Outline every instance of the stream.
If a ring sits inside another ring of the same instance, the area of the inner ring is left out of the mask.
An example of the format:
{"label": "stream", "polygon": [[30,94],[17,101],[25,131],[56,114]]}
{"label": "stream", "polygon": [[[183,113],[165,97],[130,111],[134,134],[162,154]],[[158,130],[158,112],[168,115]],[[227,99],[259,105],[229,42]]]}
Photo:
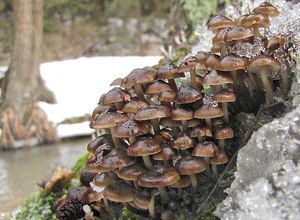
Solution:
{"label": "stream", "polygon": [[42,146],[12,151],[6,151],[0,152],[0,219],[7,217],[10,213],[22,203],[27,197],[38,189],[36,182],[42,179],[48,179],[54,170],[59,166],[70,168],[74,165],[76,161],[85,151],[85,147],[89,141],[89,138],[84,138],[86,139],[74,140],[53,145]]}

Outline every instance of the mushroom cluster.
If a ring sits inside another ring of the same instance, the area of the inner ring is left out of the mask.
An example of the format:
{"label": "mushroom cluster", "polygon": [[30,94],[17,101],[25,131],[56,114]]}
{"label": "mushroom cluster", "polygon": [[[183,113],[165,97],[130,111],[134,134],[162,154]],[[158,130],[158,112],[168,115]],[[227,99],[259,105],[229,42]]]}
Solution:
{"label": "mushroom cluster", "polygon": [[[96,207],[104,207],[107,212],[112,212],[111,203],[116,202],[122,204],[129,209],[144,215],[157,216],[154,203],[160,199],[162,205],[169,201],[170,191],[176,190],[179,199],[183,190],[190,190],[196,192],[201,192],[201,187],[198,183],[203,172],[216,178],[222,166],[228,162],[227,154],[230,147],[229,140],[234,137],[234,132],[230,125],[228,104],[235,102],[237,98],[235,92],[240,93],[248,87],[242,85],[249,81],[255,91],[264,88],[266,96],[266,104],[273,103],[273,81],[280,79],[282,83],[282,89],[285,93],[288,88],[287,71],[280,71],[284,62],[277,60],[277,54],[286,54],[284,36],[279,36],[268,39],[261,35],[261,29],[268,28],[270,16],[275,16],[279,13],[276,8],[269,3],[263,3],[249,14],[245,15],[234,21],[224,16],[219,15],[210,20],[207,27],[215,33],[211,53],[199,52],[194,55],[185,57],[178,66],[165,60],[154,66],[135,69],[123,79],[116,79],[111,85],[112,89],[101,96],[98,105],[93,112],[90,127],[97,130],[97,137],[87,145],[87,150],[94,155],[86,162],[81,181],[85,185],[91,189],[88,199],[92,209],[100,210]],[[257,42],[262,43],[264,49],[251,57],[244,56],[234,50],[240,44],[249,44],[254,47]],[[186,83],[178,83],[182,79],[188,79]]]}

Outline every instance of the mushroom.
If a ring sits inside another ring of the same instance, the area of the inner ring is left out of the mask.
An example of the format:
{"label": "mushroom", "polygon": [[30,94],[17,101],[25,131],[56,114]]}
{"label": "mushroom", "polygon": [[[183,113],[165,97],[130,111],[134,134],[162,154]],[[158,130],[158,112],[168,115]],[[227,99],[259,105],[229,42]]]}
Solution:
{"label": "mushroom", "polygon": [[178,171],[180,175],[189,175],[193,189],[196,190],[197,186],[197,179],[195,174],[196,174],[200,173],[206,170],[206,167],[204,162],[200,158],[191,156],[186,156],[181,158],[176,162],[175,167]]}
{"label": "mushroom", "polygon": [[277,16],[279,13],[278,9],[274,6],[271,4],[267,2],[264,2],[262,3],[257,7],[253,10],[253,12],[261,14],[267,16]]}
{"label": "mushroom", "polygon": [[228,162],[228,158],[225,152],[221,151],[217,156],[213,157],[210,159],[210,163],[212,166],[213,173],[216,177],[218,176],[218,172],[217,165],[222,165],[227,163]]}
{"label": "mushroom", "polygon": [[259,13],[252,13],[250,14],[245,16],[243,20],[241,21],[241,25],[246,26],[244,27],[249,27],[253,29],[254,37],[254,41],[259,35],[259,29],[260,27],[265,28],[269,27],[270,21],[267,16],[263,15]]}
{"label": "mushroom", "polygon": [[161,198],[163,204],[165,204],[168,200],[168,195],[166,190],[165,187],[173,184],[177,182],[180,178],[180,176],[176,169],[172,167],[171,167],[158,166],[154,168],[141,175],[138,181],[138,184],[143,187],[152,188],[158,188]]}
{"label": "mushroom", "polygon": [[190,134],[192,138],[197,138],[199,143],[203,142],[204,141],[204,137],[212,137],[212,134],[211,129],[207,128],[209,127],[203,126],[200,126],[196,127],[192,130]]}
{"label": "mushroom", "polygon": [[113,81],[110,85],[111,86],[121,86],[122,82],[122,78],[117,78],[114,80]]}
{"label": "mushroom", "polygon": [[204,142],[202,143],[198,143],[196,147],[193,149],[192,156],[201,157],[205,158],[204,159],[205,164],[208,171],[210,172],[209,162],[209,158],[217,156],[220,152],[219,148],[212,142]]}
{"label": "mushroom", "polygon": [[207,24],[209,30],[217,32],[222,29],[229,27],[231,27],[235,25],[233,21],[225,16],[221,15],[218,15],[214,17],[208,22],[208,26]]}
{"label": "mushroom", "polygon": [[206,70],[206,65],[205,65],[201,63],[197,63],[197,58],[194,56],[188,56],[179,66],[179,71],[186,72],[190,72],[191,86],[194,88],[198,89],[198,87],[196,81],[196,70]]}
{"label": "mushroom", "polygon": [[266,56],[258,56],[251,60],[251,61],[248,67],[248,72],[255,73],[259,73],[264,87],[265,88],[266,98],[266,103],[269,104],[273,103],[274,100],[273,95],[272,87],[271,86],[268,78],[268,74],[275,73],[280,71],[280,64],[274,59],[270,57]]}
{"label": "mushroom", "polygon": [[177,78],[185,77],[184,73],[182,73],[178,71],[178,67],[174,64],[169,63],[164,65],[163,65],[158,69],[157,78],[161,80],[168,80],[169,84],[176,93],[177,91],[177,87],[174,79]]}
{"label": "mushroom", "polygon": [[169,117],[171,114],[171,110],[168,106],[158,105],[151,105],[141,109],[136,113],[135,118],[135,119],[139,121],[150,120],[154,129],[155,133],[159,133],[160,131],[160,129],[158,119],[166,117]]}
{"label": "mushroom", "polygon": [[225,123],[229,123],[228,105],[228,102],[235,102],[236,100],[236,96],[233,91],[227,90],[222,90],[214,95],[213,98],[217,102],[222,104],[222,108],[224,113],[223,119],[224,118]]}
{"label": "mushroom", "polygon": [[146,172],[146,168],[139,163],[136,163],[130,166],[124,167],[119,170],[118,175],[121,179],[128,181],[133,181],[134,185],[136,189],[139,189],[139,187],[137,183],[139,176]]}
{"label": "mushroom", "polygon": [[211,70],[210,73],[205,76],[203,81],[203,85],[206,86],[213,86],[214,93],[215,93],[219,92],[222,88],[222,85],[229,84],[233,84],[233,80],[231,76],[228,73],[218,72],[215,70]]}
{"label": "mushroom", "polygon": [[199,90],[192,87],[187,86],[184,86],[180,87],[176,97],[176,103],[179,104],[184,104],[193,103],[202,98],[202,94]]}
{"label": "mushroom", "polygon": [[234,134],[233,130],[228,126],[224,125],[221,125],[215,130],[213,135],[215,139],[219,140],[218,141],[218,144],[221,150],[224,151],[225,151],[225,139],[228,139],[233,138]]}
{"label": "mushroom", "polygon": [[95,154],[96,150],[103,145],[103,146],[108,144],[108,145],[112,144],[112,140],[110,135],[108,134],[103,134],[97,137],[93,140],[87,145],[87,151],[93,154]]}
{"label": "mushroom", "polygon": [[81,185],[89,187],[90,186],[90,182],[92,182],[94,177],[98,174],[94,172],[90,172],[84,169],[80,172],[80,181]]}
{"label": "mushroom", "polygon": [[93,184],[98,187],[101,187],[102,188],[106,186],[112,182],[112,178],[109,176],[107,172],[100,172],[102,173],[98,173],[93,179]]}
{"label": "mushroom", "polygon": [[152,162],[151,161],[149,157],[149,155],[152,155],[160,152],[161,150],[161,145],[159,141],[158,140],[151,137],[143,137],[133,144],[128,147],[127,152],[129,156],[137,157],[142,156],[145,164],[146,168],[150,169],[153,168]]}
{"label": "mushroom", "polygon": [[130,99],[130,94],[126,91],[118,87],[115,87],[105,94],[104,95],[102,98],[102,100],[101,104],[106,105],[115,105],[117,110],[119,110],[121,109],[124,102],[128,102]]}
{"label": "mushroom", "polygon": [[183,130],[187,130],[187,121],[193,118],[193,111],[191,110],[189,110],[181,108],[176,108],[178,109],[173,110],[171,113],[172,120],[177,121],[181,121],[183,129]]}
{"label": "mushroom", "polygon": [[122,181],[115,181],[105,187],[103,191],[103,194],[105,198],[111,201],[124,203],[133,201],[134,193],[134,189],[130,186]]}
{"label": "mushroom", "polygon": [[172,107],[172,106],[171,102],[175,102],[176,94],[176,92],[172,91],[167,91],[160,93],[160,95],[158,97],[158,99],[162,105],[166,105],[167,106]]}
{"label": "mushroom", "polygon": [[222,117],[224,114],[223,110],[219,107],[218,106],[214,106],[210,103],[207,105],[203,105],[198,109],[194,112],[194,117],[200,119],[204,119],[208,128],[212,130],[211,119],[214,118]]}
{"label": "mushroom", "polygon": [[170,186],[173,188],[179,189],[178,190],[177,194],[179,198],[182,197],[182,189],[188,187],[191,183],[189,176],[181,176],[179,180],[175,183]]}
{"label": "mushroom", "polygon": [[136,192],[133,199],[134,203],[140,208],[144,209],[148,209],[151,217],[155,218],[155,196],[159,194],[157,190],[152,190],[150,193],[148,189],[142,189],[144,190],[140,190],[136,191]]}
{"label": "mushroom", "polygon": [[163,92],[172,92],[173,90],[171,86],[167,83],[161,80],[159,80],[155,82],[148,85],[146,89],[146,92],[144,92],[148,95],[158,95],[162,93]]}
{"label": "mushroom", "polygon": [[208,69],[214,69],[215,67],[219,65],[220,60],[220,56],[215,54],[211,54],[207,57],[206,62],[207,63],[205,63]]}
{"label": "mushroom", "polygon": [[178,133],[180,132],[180,128],[178,128],[182,125],[181,122],[172,120],[171,118],[163,118],[160,120],[160,124],[164,127],[169,128],[171,128],[174,133]]}
{"label": "mushroom", "polygon": [[193,141],[191,137],[190,137],[186,134],[183,135],[178,137],[172,142],[172,147],[178,150],[181,150],[182,151],[193,147]]}
{"label": "mushroom", "polygon": [[160,161],[164,161],[164,166],[169,167],[170,165],[169,161],[175,160],[177,157],[178,156],[176,151],[170,147],[169,146],[168,144],[164,144],[163,146],[162,144],[161,151],[158,153],[153,155],[152,158],[153,160]]}
{"label": "mushroom", "polygon": [[141,108],[149,106],[149,103],[135,99],[131,99],[129,102],[125,103],[122,109],[121,110],[122,112],[129,113],[134,113],[138,112]]}

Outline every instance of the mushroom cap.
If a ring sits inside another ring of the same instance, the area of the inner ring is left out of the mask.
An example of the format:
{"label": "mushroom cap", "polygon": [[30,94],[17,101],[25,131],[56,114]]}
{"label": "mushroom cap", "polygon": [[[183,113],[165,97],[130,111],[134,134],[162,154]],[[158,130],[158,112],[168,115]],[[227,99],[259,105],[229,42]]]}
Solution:
{"label": "mushroom cap", "polygon": [[112,143],[112,140],[110,135],[108,134],[103,134],[97,137],[93,140],[87,145],[87,151],[89,151],[91,153],[95,154],[96,151],[98,147],[102,146],[100,145],[108,144]]}
{"label": "mushroom cap", "polygon": [[184,188],[189,186],[191,182],[190,183],[190,179],[189,176],[181,176],[180,179],[181,180],[179,180],[175,183],[170,186],[173,188]]}
{"label": "mushroom cap", "polygon": [[119,125],[116,130],[115,136],[119,138],[126,138],[136,136],[140,136],[145,134],[151,131],[151,127],[149,123],[148,122],[144,122],[138,121],[131,119],[129,119],[129,120]]}
{"label": "mushroom cap", "polygon": [[183,150],[193,147],[193,142],[192,138],[185,134],[184,135],[177,138],[173,141],[172,146],[174,148],[178,149]]}
{"label": "mushroom cap", "polygon": [[173,91],[173,90],[169,84],[161,80],[159,80],[155,82],[150,84],[146,89],[145,93],[149,95],[156,95],[166,91]]}
{"label": "mushroom cap", "polygon": [[151,68],[153,69],[136,69],[132,70],[130,74],[125,77],[122,81],[122,82],[121,86],[125,88],[130,88],[134,86],[136,84],[141,84],[153,82],[156,78],[156,73],[155,68]]}
{"label": "mushroom cap", "polygon": [[223,90],[219,92],[215,94],[214,93],[213,99],[218,102],[235,102],[236,100],[236,96],[233,91],[225,90]]}
{"label": "mushroom cap", "polygon": [[135,119],[140,121],[143,120],[148,120],[160,118],[169,117],[171,116],[171,110],[168,106],[160,105],[148,105],[150,106],[144,107],[137,112],[135,116]]}
{"label": "mushroom cap", "polygon": [[142,175],[147,169],[139,163],[136,163],[130,166],[124,167],[119,170],[118,175],[121,179],[132,181],[134,181],[138,179],[140,175]]}
{"label": "mushroom cap", "polygon": [[180,64],[178,68],[180,72],[188,72],[193,68],[195,67],[197,60],[195,56],[190,56],[186,58],[185,59],[181,64]]}
{"label": "mushroom cap", "polygon": [[268,50],[273,51],[279,48],[279,47],[283,47],[285,42],[285,38],[281,36],[274,36],[272,37],[268,40],[267,47]]}
{"label": "mushroom cap", "polygon": [[230,19],[225,16],[221,15],[218,15],[214,17],[208,22],[208,29],[210,30],[214,30],[221,29],[234,26],[234,22]]}
{"label": "mushroom cap", "polygon": [[[161,128],[160,134],[157,136],[156,134],[155,137],[156,138],[160,136],[164,139],[168,141],[173,140],[173,138],[175,135],[176,134],[172,131],[165,128],[163,128],[162,130]],[[162,142],[164,142],[163,140]]]}
{"label": "mushroom cap", "polygon": [[112,105],[116,103],[125,101],[126,102],[130,100],[130,94],[126,91],[118,87],[115,87],[105,94],[104,95],[102,99],[102,104],[105,105]]}
{"label": "mushroom cap", "polygon": [[111,86],[121,86],[122,82],[123,79],[121,78],[116,78],[115,81],[114,79],[110,85]]}
{"label": "mushroom cap", "polygon": [[107,170],[111,170],[124,167],[129,166],[135,163],[136,159],[131,157],[127,155],[127,152],[125,148],[123,147],[119,147],[112,150],[112,151],[102,158],[101,162],[100,163],[101,168]]}
{"label": "mushroom cap", "polygon": [[228,126],[224,125],[219,127],[214,131],[214,138],[217,139],[229,139],[234,137],[234,131]]}
{"label": "mushroom cap", "polygon": [[151,197],[151,193],[146,189],[142,189],[144,190],[137,190],[135,193],[133,200],[136,205],[140,208],[144,209],[148,209],[150,204]]}
{"label": "mushroom cap", "polygon": [[220,44],[214,44],[211,49],[211,53],[215,53],[213,54],[221,52],[222,48]]}
{"label": "mushroom cap", "polygon": [[242,26],[236,26],[230,29],[229,29],[226,35],[226,42],[237,41],[244,40],[254,36],[254,34],[252,30],[250,28]]}
{"label": "mushroom cap", "polygon": [[228,162],[228,158],[225,152],[221,151],[217,156],[211,158],[210,161],[211,164],[220,165],[224,164]]}
{"label": "mushroom cap", "polygon": [[203,83],[204,86],[211,86],[227,84],[233,84],[233,80],[231,76],[228,73],[218,72],[214,70],[213,70],[209,72],[211,73],[205,75]]}
{"label": "mushroom cap", "polygon": [[134,156],[134,157],[151,155],[155,154],[161,151],[161,144],[157,139],[150,137],[143,137],[137,141],[132,145],[129,146],[127,150],[128,155],[130,156]]}
{"label": "mushroom cap", "polygon": [[193,118],[193,111],[191,110],[189,110],[181,108],[176,108],[178,109],[173,110],[171,113],[172,120],[178,121],[179,120],[189,120]]}
{"label": "mushroom cap", "polygon": [[220,56],[215,54],[210,54],[207,58],[206,62],[206,66],[211,69],[213,69],[217,66],[219,65],[220,60]]}
{"label": "mushroom cap", "polygon": [[130,100],[130,101],[126,103],[123,107],[121,111],[128,113],[135,113],[139,110],[144,107],[149,106],[149,103],[145,102],[146,101],[136,100]]}
{"label": "mushroom cap", "polygon": [[112,106],[105,106],[101,104],[100,104],[93,110],[92,114],[92,118],[93,120],[96,116],[97,115],[101,114],[102,112],[107,111],[112,108],[110,107]]}
{"label": "mushroom cap", "polygon": [[202,98],[202,93],[198,90],[192,87],[188,86],[183,86],[179,88],[176,98],[176,103],[179,104],[183,104],[192,103]]}
{"label": "mushroom cap", "polygon": [[207,59],[208,55],[208,53],[201,51],[199,51],[195,56],[198,63],[205,63]]}
{"label": "mushroom cap", "polygon": [[175,167],[181,175],[186,175],[197,174],[202,172],[206,170],[206,166],[202,159],[198,158],[199,157],[188,156],[184,156],[176,162]]}
{"label": "mushroom cap", "polygon": [[218,32],[213,38],[212,40],[213,44],[213,45],[222,44],[226,43],[226,35],[229,29],[227,28],[225,29],[223,29]]}
{"label": "mushroom cap", "polygon": [[199,126],[195,128],[191,131],[191,134],[190,132],[191,137],[198,137],[198,136],[202,137],[206,136],[208,137],[212,137],[212,133],[210,129],[208,127],[204,126]]}
{"label": "mushroom cap", "polygon": [[98,173],[94,178],[93,180],[93,184],[98,187],[104,187],[111,183],[112,182],[112,178],[105,172],[101,172],[103,173]]}
{"label": "mushroom cap", "polygon": [[138,181],[138,185],[145,187],[156,188],[168,186],[173,184],[177,182],[180,178],[180,176],[176,169],[172,167],[170,167],[158,166],[154,168],[141,175]]}
{"label": "mushroom cap", "polygon": [[176,150],[175,150],[167,145],[163,145],[161,148],[161,151],[159,153],[155,154],[152,156],[153,160],[159,160],[157,161],[168,160],[173,160],[177,158],[177,154]]}
{"label": "mushroom cap", "polygon": [[193,150],[192,154],[193,156],[202,157],[213,157],[217,156],[220,152],[219,148],[212,142],[205,142],[201,143],[198,143],[196,147]]}
{"label": "mushroom cap", "polygon": [[174,64],[170,63],[162,65],[158,70],[157,77],[159,79],[173,79],[183,77],[185,77],[185,74],[181,72],[178,71],[178,67]]}
{"label": "mushroom cap", "polygon": [[248,67],[248,71],[254,73],[272,73],[279,72],[280,70],[280,64],[274,59],[270,57],[266,56],[259,56],[252,59]]}
{"label": "mushroom cap", "polygon": [[122,181],[117,181],[115,182],[110,183],[112,184],[107,185],[103,191],[103,194],[105,198],[111,201],[118,202],[128,202],[133,201],[134,193],[134,189],[130,186]]}
{"label": "mushroom cap", "polygon": [[94,155],[85,162],[85,167],[84,169],[89,172],[96,172],[94,173],[102,172],[106,172],[112,169],[108,168],[103,168],[101,165],[102,160],[102,156],[98,156]]}
{"label": "mushroom cap", "polygon": [[240,57],[231,55],[227,55],[229,56],[224,57],[219,64],[215,69],[221,71],[227,71],[244,70],[246,67],[246,63],[244,59]]}
{"label": "mushroom cap", "polygon": [[194,112],[194,116],[195,118],[204,119],[208,119],[222,117],[224,114],[223,110],[219,107],[215,107],[211,105],[202,105]]}
{"label": "mushroom cap", "polygon": [[95,129],[106,128],[110,128],[115,127],[119,124],[128,120],[128,117],[115,111],[109,110],[107,110],[98,115],[95,120],[92,120],[90,124],[90,127]]}
{"label": "mushroom cap", "polygon": [[257,13],[252,13],[248,15],[244,17],[245,18],[241,21],[241,25],[247,27],[253,27],[251,26],[256,25],[260,27],[264,27],[265,28],[269,26],[270,22],[270,21],[267,16]]}
{"label": "mushroom cap", "polygon": [[276,7],[271,4],[267,2],[265,2],[261,4],[253,10],[256,13],[262,14],[268,16],[276,16],[280,13],[279,12]]}
{"label": "mushroom cap", "polygon": [[165,91],[161,93],[158,98],[159,101],[161,102],[165,101],[163,102],[174,102],[176,97],[176,92],[172,91]]}
{"label": "mushroom cap", "polygon": [[104,198],[103,191],[98,192],[96,191],[91,191],[88,195],[88,202],[93,203],[91,202],[96,202],[100,201]]}

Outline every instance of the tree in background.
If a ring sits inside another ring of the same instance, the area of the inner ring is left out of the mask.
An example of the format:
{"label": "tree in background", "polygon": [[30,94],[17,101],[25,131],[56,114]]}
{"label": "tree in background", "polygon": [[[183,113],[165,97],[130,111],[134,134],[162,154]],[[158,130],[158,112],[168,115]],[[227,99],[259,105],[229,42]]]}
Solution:
{"label": "tree in background", "polygon": [[55,102],[54,96],[45,86],[40,74],[39,68],[43,35],[43,0],[13,0],[13,6],[14,40],[12,54],[11,64],[1,84],[2,93],[0,111],[1,122],[0,127],[2,128],[0,140],[0,146],[5,148],[10,147],[15,147],[19,144],[15,140],[27,140],[35,136],[39,142],[53,142],[56,138],[56,134],[54,129],[47,119],[46,115],[36,105],[36,101],[45,101],[51,103]]}

